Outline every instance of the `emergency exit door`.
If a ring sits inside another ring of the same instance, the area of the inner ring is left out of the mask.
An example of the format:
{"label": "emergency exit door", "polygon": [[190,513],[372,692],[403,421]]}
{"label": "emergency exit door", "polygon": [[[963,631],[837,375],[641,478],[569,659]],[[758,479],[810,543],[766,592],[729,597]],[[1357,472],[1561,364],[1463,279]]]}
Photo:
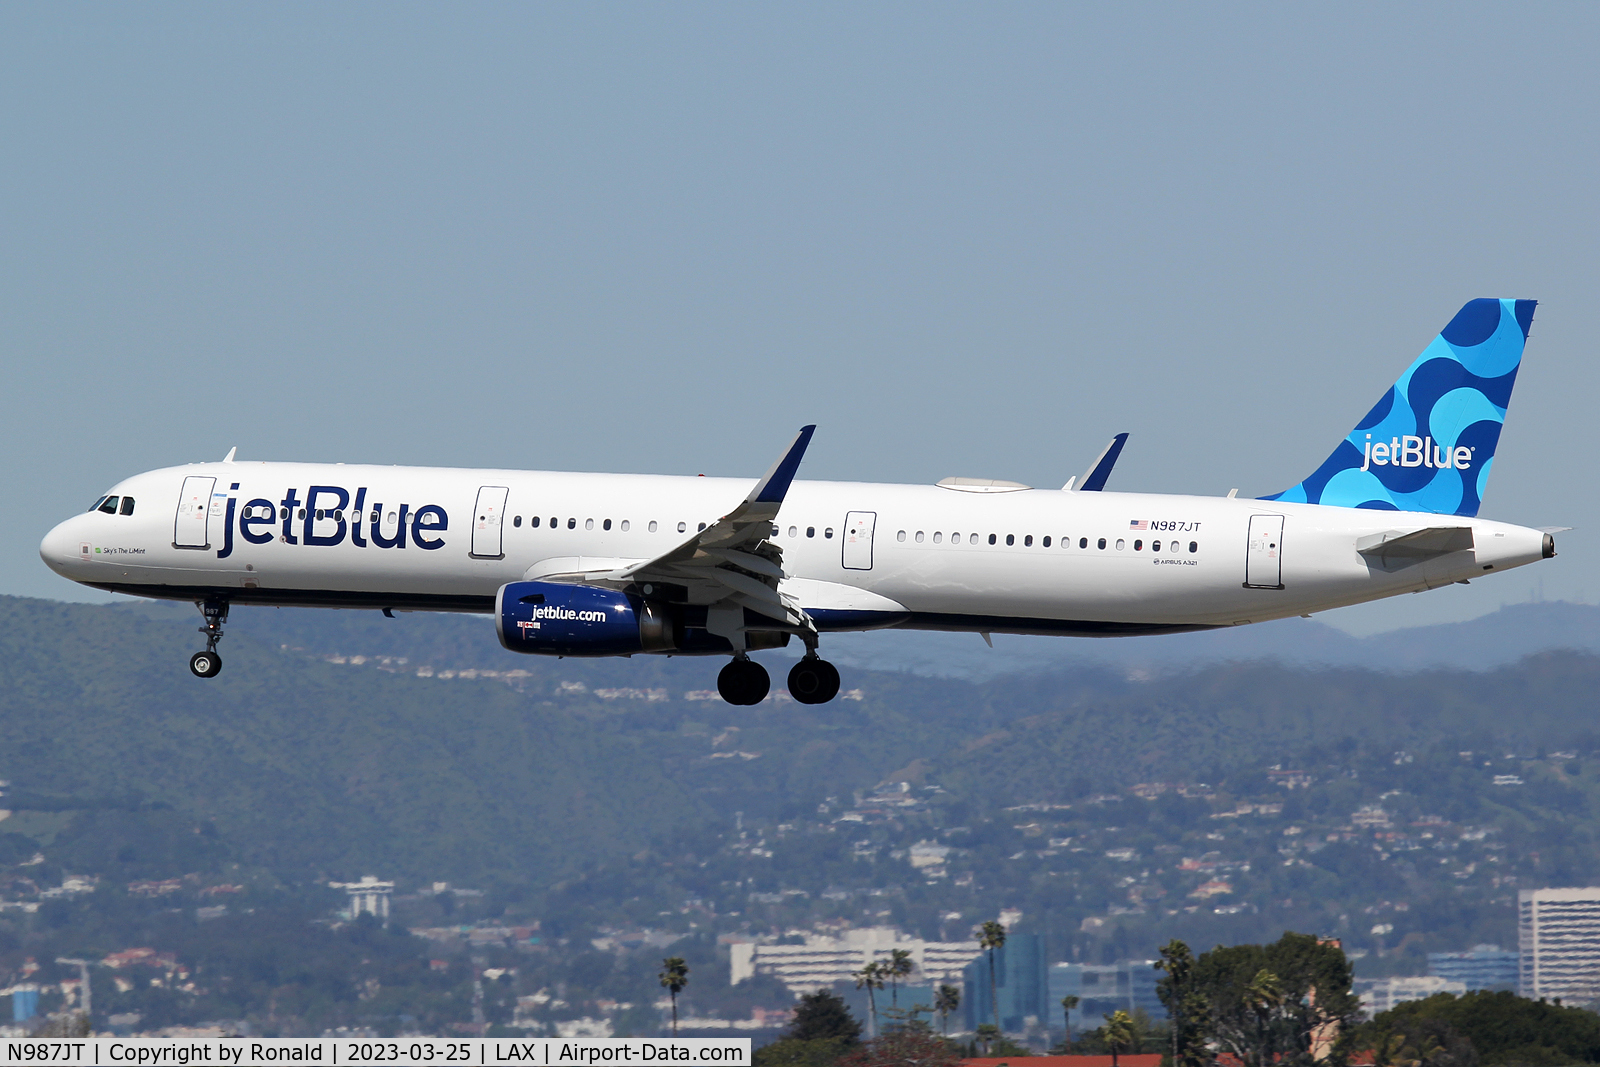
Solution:
{"label": "emergency exit door", "polygon": [[1282,589],[1281,551],[1284,520],[1283,515],[1252,515],[1249,524],[1245,587],[1250,588]]}
{"label": "emergency exit door", "polygon": [[205,549],[210,547],[208,535],[208,518],[216,479],[212,477],[191,476],[184,479],[175,519],[175,530],[173,544],[175,548]]}
{"label": "emergency exit door", "polygon": [[472,558],[489,559],[504,559],[503,544],[503,521],[505,507],[509,491],[507,487],[486,486],[479,489],[474,512],[470,554]]}
{"label": "emergency exit door", "polygon": [[842,564],[845,569],[870,570],[873,565],[873,538],[876,514],[872,512],[852,511],[847,514],[843,533]]}

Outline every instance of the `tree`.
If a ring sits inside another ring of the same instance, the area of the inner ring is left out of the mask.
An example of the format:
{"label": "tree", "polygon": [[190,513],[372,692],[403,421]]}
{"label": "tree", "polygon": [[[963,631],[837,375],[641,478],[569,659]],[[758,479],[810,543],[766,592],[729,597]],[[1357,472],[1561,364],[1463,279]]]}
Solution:
{"label": "tree", "polygon": [[1112,1067],[1118,1067],[1120,1053],[1131,1049],[1137,1038],[1137,1034],[1132,1017],[1125,1010],[1117,1010],[1112,1015],[1104,1016],[1106,1021],[1102,1029],[1102,1036],[1112,1055]]}
{"label": "tree", "polygon": [[1000,1032],[1000,1017],[997,994],[995,951],[1004,946],[1006,939],[1006,928],[998,921],[989,920],[983,924],[977,939],[981,949],[987,951],[988,956],[991,991],[991,1002],[993,1010],[995,1031]]}
{"label": "tree", "polygon": [[1067,995],[1062,998],[1060,1002],[1064,1015],[1064,1023],[1065,1035],[1062,1047],[1063,1053],[1070,1054],[1071,1048],[1071,1034],[1070,1013],[1080,1005],[1080,997],[1073,995]]}
{"label": "tree", "polygon": [[961,1002],[961,990],[957,987],[946,984],[939,986],[935,994],[934,1007],[941,1017],[941,1033],[947,1036],[948,1030],[948,1018],[949,1014],[959,1009]]}
{"label": "tree", "polygon": [[663,968],[659,975],[660,984],[668,989],[672,1003],[672,1032],[676,1038],[678,1031],[678,1020],[676,1002],[678,994],[687,985],[689,969],[683,957],[670,957],[663,959]]}
{"label": "tree", "polygon": [[890,961],[881,969],[890,979],[893,1006],[898,1008],[897,991],[898,981],[907,977],[913,972],[915,965],[912,955],[908,950],[898,949],[892,949]]}
{"label": "tree", "polygon": [[977,1025],[975,1032],[976,1041],[983,1047],[984,1056],[988,1057],[992,1044],[1001,1037],[998,1027],[991,1023],[983,1023]]}
{"label": "tree", "polygon": [[[1379,1015],[1354,1037],[1359,1047],[1378,1047],[1379,1038],[1404,1037],[1398,1054],[1407,1046],[1418,1048],[1432,1036],[1458,1066],[1464,1062],[1459,1044],[1463,1042],[1488,1064],[1515,1063],[1600,1062],[1600,1017],[1585,1009],[1519,997],[1508,991],[1472,991],[1459,997],[1442,993],[1422,1000],[1403,1003]],[[1446,1067],[1450,1062],[1438,1056],[1438,1067]]]}
{"label": "tree", "polygon": [[877,1011],[875,1001],[875,991],[883,988],[883,966],[876,961],[869,961],[858,971],[853,973],[857,989],[866,988],[869,1000],[869,1032],[874,1038],[877,1034]]}
{"label": "tree", "polygon": [[1351,992],[1351,966],[1338,945],[1309,935],[1287,933],[1274,944],[1219,947],[1200,956],[1193,964],[1191,982],[1206,1006],[1205,1035],[1219,1051],[1231,1053],[1247,1067],[1265,1067],[1272,1064],[1311,1063],[1317,1053],[1333,1052],[1359,1014],[1360,1002]]}
{"label": "tree", "polygon": [[915,1020],[890,1029],[882,1036],[862,1045],[839,1060],[837,1067],[957,1067],[959,1056],[956,1047],[950,1042],[932,1033],[925,1022]]}
{"label": "tree", "polygon": [[802,996],[796,1004],[786,1037],[801,1040],[841,1040],[851,1045],[859,1041],[862,1026],[853,1017],[843,999],[826,989]]}
{"label": "tree", "polygon": [[1195,960],[1187,944],[1180,940],[1174,939],[1159,950],[1161,958],[1154,966],[1166,975],[1157,982],[1157,993],[1171,1020],[1171,1052],[1173,1067],[1199,1067],[1210,1060],[1204,1049],[1209,1017],[1205,998],[1196,988],[1194,974]]}

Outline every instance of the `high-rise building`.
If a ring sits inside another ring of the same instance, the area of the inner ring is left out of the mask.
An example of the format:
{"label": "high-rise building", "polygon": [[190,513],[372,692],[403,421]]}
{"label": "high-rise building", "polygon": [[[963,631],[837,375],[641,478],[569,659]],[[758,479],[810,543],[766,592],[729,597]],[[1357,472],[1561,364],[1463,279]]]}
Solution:
{"label": "high-rise building", "polygon": [[1142,1009],[1156,1019],[1166,1018],[1166,1010],[1156,993],[1156,984],[1162,976],[1151,960],[1122,960],[1110,965],[1093,965],[1074,963],[1056,963],[1049,968],[1047,1001],[1055,1016],[1049,1020],[1052,1027],[1063,1022],[1060,1001],[1068,995],[1079,997],[1079,1006],[1074,1012],[1075,1017],[1093,1021],[1117,1010],[1132,1011]]}
{"label": "high-rise building", "polygon": [[1445,953],[1428,953],[1429,975],[1462,984],[1466,990],[1500,990],[1515,991],[1518,986],[1519,955],[1516,951],[1503,950],[1497,945],[1479,944],[1469,952]]}
{"label": "high-rise building", "polygon": [[1468,990],[1463,983],[1436,976],[1392,977],[1376,979],[1356,979],[1352,989],[1359,996],[1364,1013],[1370,1018],[1401,1003],[1424,999],[1440,993],[1461,994]]}
{"label": "high-rise building", "polygon": [[914,970],[905,983],[918,987],[953,982],[978,952],[975,942],[933,942],[911,937],[889,926],[844,931],[838,938],[807,934],[800,944],[762,944],[738,942],[730,944],[730,984],[736,985],[757,973],[773,975],[797,995],[831,987],[834,983],[852,982],[854,973],[871,961],[887,962],[896,949],[910,952]]}
{"label": "high-rise building", "polygon": [[1519,963],[1519,991],[1523,997],[1589,1002],[1600,998],[1600,887],[1523,890],[1518,893]]}
{"label": "high-rise building", "polygon": [[986,950],[964,967],[962,1002],[967,1028],[971,1030],[984,1023],[993,1023],[996,999],[999,1006],[1000,1026],[1003,1032],[1020,1033],[1038,1025],[1050,1026],[1052,1022],[1047,994],[1047,969],[1043,937],[1035,934],[1012,934],[1001,948],[994,950],[992,980],[990,955]]}

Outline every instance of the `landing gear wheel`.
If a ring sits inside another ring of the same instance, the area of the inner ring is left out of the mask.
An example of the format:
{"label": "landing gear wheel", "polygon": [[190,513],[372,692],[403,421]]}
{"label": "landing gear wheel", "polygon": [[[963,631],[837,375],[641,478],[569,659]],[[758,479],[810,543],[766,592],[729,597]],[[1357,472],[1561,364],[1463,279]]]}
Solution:
{"label": "landing gear wheel", "polygon": [[838,693],[841,682],[839,672],[831,663],[814,656],[807,656],[794,665],[788,676],[788,692],[798,702],[804,704],[822,704],[831,701]]}
{"label": "landing gear wheel", "polygon": [[189,665],[192,673],[201,678],[209,678],[214,677],[220,672],[221,666],[220,655],[214,651],[198,652],[192,656]]}
{"label": "landing gear wheel", "polygon": [[736,658],[722,669],[718,677],[718,691],[725,701],[732,705],[750,706],[760,703],[768,694],[770,687],[770,678],[764,667],[746,658]]}

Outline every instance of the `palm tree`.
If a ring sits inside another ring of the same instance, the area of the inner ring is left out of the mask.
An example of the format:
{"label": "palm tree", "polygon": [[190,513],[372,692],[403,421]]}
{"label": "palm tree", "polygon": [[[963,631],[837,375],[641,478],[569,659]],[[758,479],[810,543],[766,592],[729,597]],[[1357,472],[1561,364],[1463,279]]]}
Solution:
{"label": "palm tree", "polygon": [[892,949],[891,954],[891,960],[881,969],[890,979],[893,1006],[897,1009],[897,984],[899,980],[908,977],[916,967],[910,951],[901,949]]}
{"label": "palm tree", "polygon": [[1006,929],[1000,922],[991,920],[983,924],[977,939],[981,949],[987,951],[989,959],[991,998],[996,1032],[1000,1031],[1000,1017],[998,1004],[995,962],[995,950],[1002,947],[1006,940]]}
{"label": "palm tree", "polygon": [[1105,1016],[1106,1021],[1102,1029],[1102,1034],[1112,1056],[1112,1067],[1118,1067],[1118,1058],[1121,1051],[1131,1048],[1136,1038],[1135,1023],[1126,1010],[1118,1010],[1109,1016]]}
{"label": "palm tree", "polygon": [[959,1009],[961,1001],[961,992],[959,988],[949,985],[940,985],[935,994],[934,1006],[941,1016],[941,1028],[943,1036],[948,1036],[948,1015],[952,1012]]}
{"label": "palm tree", "polygon": [[884,984],[883,978],[886,968],[875,961],[867,962],[859,971],[852,973],[856,980],[856,989],[864,988],[868,991],[869,1003],[870,1037],[876,1037],[877,1021],[875,1002],[875,990],[881,990]]}
{"label": "palm tree", "polygon": [[1064,1012],[1065,1038],[1063,1045],[1063,1052],[1070,1054],[1071,1037],[1070,1020],[1070,1012],[1078,1007],[1080,1003],[1080,997],[1073,995],[1067,995],[1062,998],[1060,1002]]}
{"label": "palm tree", "polygon": [[676,1037],[678,1032],[678,1022],[676,1000],[678,993],[687,985],[689,969],[684,959],[676,956],[663,959],[663,968],[659,975],[660,984],[669,990],[672,1002],[672,1026],[673,1036]]}

